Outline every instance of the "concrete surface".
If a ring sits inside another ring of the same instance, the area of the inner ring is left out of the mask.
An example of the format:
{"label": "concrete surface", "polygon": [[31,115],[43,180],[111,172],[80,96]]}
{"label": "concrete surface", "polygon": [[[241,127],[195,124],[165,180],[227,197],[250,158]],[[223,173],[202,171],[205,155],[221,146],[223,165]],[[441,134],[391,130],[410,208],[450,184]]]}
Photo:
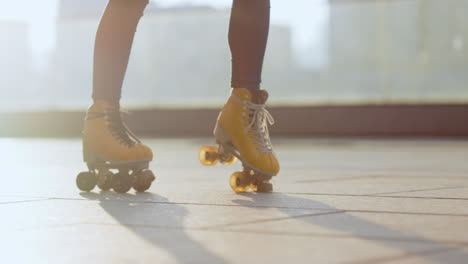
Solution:
{"label": "concrete surface", "polygon": [[202,167],[197,160],[198,148],[213,139],[145,139],[157,155],[151,166],[158,178],[148,192],[121,194],[95,191],[82,194],[75,186],[75,175],[86,167],[81,161],[81,144],[79,139],[5,139],[0,139],[2,170],[2,187],[0,191],[0,263],[252,263],[468,263],[468,140],[415,140],[311,139],[275,139],[274,143],[282,165],[281,174],[274,179],[275,192],[270,194],[234,194],[228,183],[229,176],[241,165]]}

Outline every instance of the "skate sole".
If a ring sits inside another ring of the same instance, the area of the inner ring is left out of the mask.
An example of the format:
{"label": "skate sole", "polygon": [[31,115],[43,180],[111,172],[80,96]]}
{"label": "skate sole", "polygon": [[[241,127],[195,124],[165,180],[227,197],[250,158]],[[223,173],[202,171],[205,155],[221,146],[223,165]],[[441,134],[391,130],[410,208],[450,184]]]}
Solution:
{"label": "skate sole", "polygon": [[132,168],[130,167],[143,168],[149,168],[149,163],[153,160],[151,159],[129,160],[127,161],[118,161],[108,160],[106,159],[102,156],[96,153],[92,152],[84,152],[84,162],[91,165],[102,165],[108,167],[116,168],[127,167]]}
{"label": "skate sole", "polygon": [[217,124],[214,130],[214,133],[216,140],[219,145],[223,146],[224,151],[235,156],[237,158],[244,164],[244,166],[260,174],[264,175],[268,177],[273,177],[277,175],[275,174],[269,173],[257,168],[253,166],[242,158],[239,152],[232,142],[231,138],[225,130],[218,125]]}

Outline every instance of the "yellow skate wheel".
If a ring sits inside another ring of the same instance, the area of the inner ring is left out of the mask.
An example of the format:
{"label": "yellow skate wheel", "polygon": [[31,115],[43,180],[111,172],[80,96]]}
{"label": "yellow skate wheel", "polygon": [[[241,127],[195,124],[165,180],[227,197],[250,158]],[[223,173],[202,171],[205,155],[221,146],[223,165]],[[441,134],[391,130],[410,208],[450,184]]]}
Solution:
{"label": "yellow skate wheel", "polygon": [[219,160],[218,149],[217,147],[213,146],[202,146],[199,152],[199,160],[202,165],[208,166],[212,166],[216,164],[217,164],[218,160]]}
{"label": "yellow skate wheel", "polygon": [[115,192],[120,193],[125,193],[129,191],[132,187],[135,179],[133,175],[131,175],[126,171],[120,171],[120,172],[114,175],[114,184],[113,188]]}
{"label": "yellow skate wheel", "polygon": [[76,179],[76,184],[78,188],[82,191],[90,192],[88,191],[90,191],[96,186],[97,182],[96,176],[94,172],[82,172],[80,173],[79,173]]}
{"label": "yellow skate wheel", "polygon": [[224,154],[221,160],[221,163],[224,165],[230,165],[234,164],[237,160],[237,159],[234,155],[230,154]]}
{"label": "yellow skate wheel", "polygon": [[156,178],[151,170],[144,170],[135,173],[135,177],[136,179],[133,186],[134,190],[138,192],[144,192],[150,188],[152,183]]}
{"label": "yellow skate wheel", "polygon": [[97,185],[101,190],[106,191],[107,191],[112,188],[114,175],[111,171],[107,171],[103,170],[105,171],[99,171],[99,173],[97,175]]}
{"label": "yellow skate wheel", "polygon": [[258,185],[254,183],[253,182],[250,186],[250,188],[253,192],[257,192],[258,190]]}
{"label": "yellow skate wheel", "polygon": [[232,174],[230,178],[230,185],[233,190],[238,193],[242,192],[246,192],[249,189],[250,185],[250,181],[249,176],[247,173],[243,172],[236,172]]}

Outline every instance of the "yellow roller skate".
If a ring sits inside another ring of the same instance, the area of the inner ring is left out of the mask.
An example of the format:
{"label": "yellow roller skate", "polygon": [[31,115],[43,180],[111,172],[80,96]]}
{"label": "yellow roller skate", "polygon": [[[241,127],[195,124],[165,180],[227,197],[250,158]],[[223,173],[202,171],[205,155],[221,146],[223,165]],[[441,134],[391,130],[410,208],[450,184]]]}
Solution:
{"label": "yellow roller skate", "polygon": [[[87,164],[89,170],[85,172],[81,172],[76,179],[76,183],[79,189],[83,191],[90,191],[97,185],[102,190],[108,190],[112,188],[119,193],[127,193],[132,187],[139,192],[144,192],[150,187],[155,178],[154,174],[149,169],[149,163],[153,157],[151,149],[140,142],[140,141],[128,128],[121,119],[121,113],[118,106],[114,106],[106,101],[100,100],[94,103],[89,109],[84,123],[83,138],[83,156],[84,160]],[[116,174],[110,170],[117,170]]]}
{"label": "yellow roller skate", "polygon": [[279,172],[279,163],[273,151],[272,145],[269,137],[268,124],[272,125],[274,121],[271,115],[265,108],[265,104],[268,98],[268,93],[264,90],[250,92],[248,89],[236,88],[232,92],[230,97],[219,114],[214,131],[214,135],[218,146],[203,146],[200,150],[199,155],[199,159],[202,164],[207,166],[214,165],[219,161],[223,164],[227,165],[232,164],[238,159],[242,162],[243,167],[243,171],[233,173],[230,178],[230,186],[236,192],[245,192],[249,190],[260,192],[271,192],[273,189],[272,184],[268,181]]}

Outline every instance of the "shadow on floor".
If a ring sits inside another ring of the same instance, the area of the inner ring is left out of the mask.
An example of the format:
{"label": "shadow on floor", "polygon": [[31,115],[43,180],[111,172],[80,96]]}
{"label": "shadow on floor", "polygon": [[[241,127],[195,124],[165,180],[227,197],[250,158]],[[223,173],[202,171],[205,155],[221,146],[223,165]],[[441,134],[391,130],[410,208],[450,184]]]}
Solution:
{"label": "shadow on floor", "polygon": [[[148,241],[157,247],[165,250],[175,258],[180,263],[192,263],[202,259],[204,263],[225,263],[225,260],[211,252],[200,243],[192,239],[186,232],[184,228],[184,220],[187,214],[187,210],[183,206],[172,203],[169,205],[164,203],[169,202],[167,198],[152,193],[130,194],[118,194],[110,192],[104,192],[100,193],[81,193],[80,195],[87,199],[100,201],[100,206],[123,226],[127,228],[138,236]],[[146,201],[156,201],[160,203],[157,203],[144,202]],[[167,230],[173,230],[168,233]]]}
{"label": "shadow on floor", "polygon": [[[452,263],[456,264],[467,263],[468,258],[468,254],[454,244],[446,244],[442,242],[435,241],[416,235],[418,234],[404,233],[360,218],[347,213],[343,212],[334,214],[295,218],[295,219],[326,228],[344,235],[367,240],[387,246],[404,252],[408,255],[418,256],[433,262],[447,264]],[[296,210],[285,208],[291,206],[305,208],[318,208],[341,211],[326,204],[310,199],[279,193],[262,194],[250,193],[246,193],[241,196],[252,198],[249,200],[233,200],[233,202],[243,206],[251,207],[260,210],[265,209],[264,205],[270,205],[279,206],[278,210],[287,215],[294,217],[293,212]],[[436,254],[440,252],[446,254]]]}

